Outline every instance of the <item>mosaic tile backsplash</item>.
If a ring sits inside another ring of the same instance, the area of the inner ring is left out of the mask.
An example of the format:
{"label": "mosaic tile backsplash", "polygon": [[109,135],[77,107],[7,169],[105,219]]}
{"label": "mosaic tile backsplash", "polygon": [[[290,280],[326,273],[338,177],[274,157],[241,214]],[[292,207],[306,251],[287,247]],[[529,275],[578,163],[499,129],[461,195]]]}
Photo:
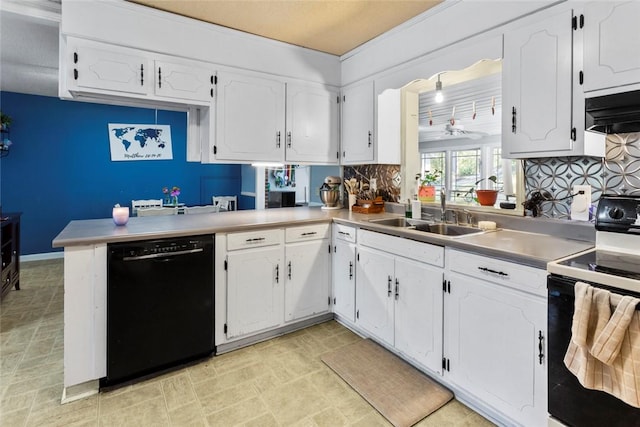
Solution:
{"label": "mosaic tile backsplash", "polygon": [[605,159],[590,157],[564,157],[529,159],[525,160],[525,185],[527,199],[535,191],[547,190],[557,200],[542,202],[541,206],[542,210],[541,216],[551,218],[566,219],[570,218],[570,195],[574,185],[590,185],[592,189],[592,203],[596,204],[602,194],[640,195],[640,133],[608,135],[606,143],[606,155]]}
{"label": "mosaic tile backsplash", "polygon": [[[345,181],[354,178],[359,182],[369,184],[370,178],[376,178],[376,196],[382,196],[384,201],[393,202],[398,202],[400,198],[401,184],[400,165],[359,165],[357,166],[344,166],[343,172]],[[362,195],[358,198],[373,196],[369,194],[365,196]],[[348,199],[347,198],[345,189],[344,200]]]}

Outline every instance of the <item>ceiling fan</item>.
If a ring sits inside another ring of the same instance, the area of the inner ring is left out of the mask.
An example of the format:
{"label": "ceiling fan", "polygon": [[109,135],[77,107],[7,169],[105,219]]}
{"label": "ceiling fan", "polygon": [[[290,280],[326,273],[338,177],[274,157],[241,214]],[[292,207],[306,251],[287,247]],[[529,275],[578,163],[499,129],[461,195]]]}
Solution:
{"label": "ceiling fan", "polygon": [[449,122],[442,125],[430,126],[419,126],[420,140],[423,141],[449,139],[458,139],[462,138],[475,139],[479,139],[490,134],[485,132],[466,130],[462,124],[458,123],[452,124]]}

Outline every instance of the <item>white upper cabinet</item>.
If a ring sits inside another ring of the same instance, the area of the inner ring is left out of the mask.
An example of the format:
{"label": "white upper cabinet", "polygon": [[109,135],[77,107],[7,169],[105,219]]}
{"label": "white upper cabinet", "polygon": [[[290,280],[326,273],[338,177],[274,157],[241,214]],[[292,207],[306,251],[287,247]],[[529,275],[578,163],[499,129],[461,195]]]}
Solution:
{"label": "white upper cabinet", "polygon": [[219,73],[217,82],[216,135],[213,153],[215,161],[249,161],[303,163],[337,164],[339,134],[338,113],[338,90],[321,85],[294,83],[286,83],[286,97],[285,93],[285,82],[256,75],[248,75],[224,71]]}
{"label": "white upper cabinet", "polygon": [[283,162],[283,147],[285,143],[285,85],[281,81],[259,77],[227,72],[218,72],[216,117],[215,130],[216,134],[214,152],[216,160],[278,162]]}
{"label": "white upper cabinet", "polygon": [[69,40],[68,49],[65,56],[68,71],[65,79],[69,90],[93,90],[131,94],[145,95],[149,93],[153,84],[153,73],[152,62],[140,52],[130,49],[98,43],[83,42],[76,40]]}
{"label": "white upper cabinet", "polygon": [[215,94],[215,68],[210,64],[162,55],[146,51],[69,37],[61,46],[63,62],[61,64],[61,97],[75,96],[80,94],[84,97],[103,98],[113,102],[118,100],[122,103],[143,105],[168,103],[172,105],[188,105],[209,106]]}
{"label": "white upper cabinet", "polygon": [[584,90],[590,91],[613,88],[626,85],[640,83],[640,36],[638,36],[638,24],[640,20],[640,2],[636,1],[619,2],[599,1],[585,4],[584,13],[584,63],[585,67]]}
{"label": "white upper cabinet", "polygon": [[367,82],[348,87],[343,90],[342,120],[341,135],[342,149],[341,164],[355,164],[372,163],[374,159],[374,92],[373,81]]}
{"label": "white upper cabinet", "polygon": [[402,105],[401,101],[403,92],[399,89],[388,89],[378,95],[377,110],[377,128],[375,145],[376,163],[381,164],[401,164],[401,147]]}
{"label": "white upper cabinet", "polygon": [[339,159],[339,90],[320,85],[292,83],[287,83],[286,112],[286,162],[293,162],[331,164],[337,164]]}
{"label": "white upper cabinet", "polygon": [[504,158],[523,158],[569,156],[587,156],[604,157],[605,146],[603,138],[594,138],[592,134],[585,134],[585,122],[584,113],[585,97],[583,84],[587,78],[583,68],[583,17],[569,8],[564,11],[526,19],[529,25],[518,26],[504,34],[503,86],[502,91],[502,149]]}
{"label": "white upper cabinet", "polygon": [[214,99],[215,85],[215,72],[212,67],[207,68],[184,64],[164,61],[155,61],[155,73],[156,79],[155,90],[155,94],[159,96],[189,100],[210,101]]}
{"label": "white upper cabinet", "polygon": [[571,11],[566,11],[560,14],[508,32],[504,36],[503,86],[502,90],[503,104],[503,127],[502,131],[503,155],[508,158],[537,157],[548,155],[555,152],[568,152],[573,148],[572,119],[572,46]]}

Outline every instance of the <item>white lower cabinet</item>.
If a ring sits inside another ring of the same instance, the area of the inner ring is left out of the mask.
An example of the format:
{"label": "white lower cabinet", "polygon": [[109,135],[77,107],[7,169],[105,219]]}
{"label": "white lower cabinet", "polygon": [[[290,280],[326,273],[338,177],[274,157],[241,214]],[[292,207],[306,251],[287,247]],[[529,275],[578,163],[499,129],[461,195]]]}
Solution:
{"label": "white lower cabinet", "polygon": [[306,319],[330,312],[330,279],[331,275],[330,250],[330,223],[321,223],[302,226],[232,233],[226,235],[226,244],[216,248],[223,254],[226,281],[224,291],[215,293],[221,302],[226,300],[226,305],[218,303],[216,308],[226,312],[220,318],[224,319],[224,338],[217,342],[224,342],[247,337],[283,326],[290,322]]}
{"label": "white lower cabinet", "polygon": [[[401,354],[434,372],[441,372],[442,348],[442,290],[443,272],[442,267],[444,248],[428,244],[362,230],[359,236],[360,243],[358,247],[356,277],[356,324],[371,335],[387,344],[396,348]],[[384,248],[390,252],[384,252],[372,247]]]}
{"label": "white lower cabinet", "polygon": [[389,345],[394,345],[394,314],[395,302],[393,296],[393,283],[395,275],[395,257],[387,253],[364,247],[359,247],[357,257],[356,281],[357,307],[356,323],[365,330]]}
{"label": "white lower cabinet", "polygon": [[333,311],[341,320],[345,320],[351,323],[355,323],[356,273],[356,240],[357,232],[356,228],[334,223],[333,231],[332,283]]}
{"label": "white lower cabinet", "polygon": [[330,280],[331,274],[329,233],[330,227],[329,223],[317,225],[287,228],[285,254],[286,260],[285,301],[285,321],[292,321],[328,312],[330,308]]}
{"label": "white lower cabinet", "polygon": [[442,269],[407,259],[397,258],[395,264],[396,285],[395,292],[395,347],[402,353],[419,362],[424,366],[435,372],[441,373],[442,344],[442,323],[443,315],[442,292],[441,287],[443,274]]}
{"label": "white lower cabinet", "polygon": [[[540,280],[544,282],[544,271],[456,251],[448,251],[447,258],[449,269],[445,275],[446,290],[444,300],[444,378],[467,392],[475,400],[491,407],[514,424],[528,426],[546,425],[547,411],[547,364],[545,354],[545,344],[547,316],[545,299],[541,296],[513,289],[508,282],[513,279],[514,273],[527,269]],[[521,278],[536,279],[522,274]]]}
{"label": "white lower cabinet", "polygon": [[227,236],[226,272],[227,276],[226,290],[227,298],[226,337],[228,339],[245,336],[283,324],[284,276],[282,269],[284,254],[284,230],[278,229],[238,233],[232,233]]}

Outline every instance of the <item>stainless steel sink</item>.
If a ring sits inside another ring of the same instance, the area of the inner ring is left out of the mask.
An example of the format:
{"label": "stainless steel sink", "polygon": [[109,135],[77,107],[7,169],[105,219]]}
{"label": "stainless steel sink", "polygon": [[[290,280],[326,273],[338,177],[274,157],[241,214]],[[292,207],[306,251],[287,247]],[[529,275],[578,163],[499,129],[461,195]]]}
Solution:
{"label": "stainless steel sink", "polygon": [[481,233],[484,231],[478,228],[442,223],[434,223],[433,221],[429,221],[414,219],[408,219],[401,217],[397,217],[395,218],[390,218],[369,220],[369,222],[380,225],[403,228],[407,229],[453,237],[471,234]]}
{"label": "stainless steel sink", "polygon": [[390,218],[380,219],[369,220],[369,222],[380,225],[396,227],[408,227],[413,226],[407,220],[406,218],[402,217],[398,217],[394,218]]}
{"label": "stainless steel sink", "polygon": [[459,236],[480,233],[484,231],[477,228],[441,223],[436,223],[434,224],[417,224],[411,228],[420,231],[437,234],[449,236]]}

